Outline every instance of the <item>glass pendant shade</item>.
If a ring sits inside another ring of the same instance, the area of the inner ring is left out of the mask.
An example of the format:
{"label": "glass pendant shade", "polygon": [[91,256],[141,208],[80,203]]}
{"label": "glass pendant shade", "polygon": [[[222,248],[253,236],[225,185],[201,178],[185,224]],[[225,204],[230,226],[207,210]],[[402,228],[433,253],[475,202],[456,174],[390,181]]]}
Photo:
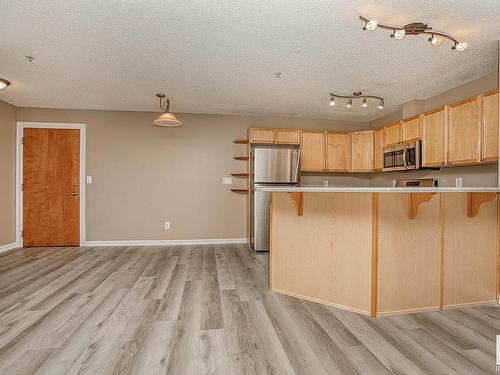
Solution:
{"label": "glass pendant shade", "polygon": [[177,127],[182,125],[182,122],[177,119],[173,114],[169,112],[165,112],[157,119],[152,122],[157,126],[164,127]]}

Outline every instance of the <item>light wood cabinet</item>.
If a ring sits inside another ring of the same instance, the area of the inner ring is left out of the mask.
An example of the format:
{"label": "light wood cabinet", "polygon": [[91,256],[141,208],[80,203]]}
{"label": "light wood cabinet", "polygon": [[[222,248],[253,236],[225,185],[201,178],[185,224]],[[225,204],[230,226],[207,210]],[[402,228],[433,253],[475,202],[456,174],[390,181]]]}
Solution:
{"label": "light wood cabinet", "polygon": [[432,111],[427,112],[422,115],[422,165],[431,167],[436,166],[442,166],[446,164],[446,137],[447,109],[443,107]]}
{"label": "light wood cabinet", "polygon": [[419,139],[420,137],[420,114],[403,120],[401,124],[401,140],[402,142]]}
{"label": "light wood cabinet", "polygon": [[327,165],[326,170],[332,172],[348,172],[350,168],[350,161],[351,157],[350,152],[350,136],[348,132],[327,132],[327,146],[326,150],[327,154]]}
{"label": "light wood cabinet", "polygon": [[486,162],[498,160],[499,114],[499,102],[498,91],[484,94],[482,101],[482,108],[481,137],[481,155],[480,162]]}
{"label": "light wood cabinet", "polygon": [[378,171],[382,170],[383,164],[383,159],[382,161],[383,156],[384,132],[384,128],[374,129],[374,136],[373,165],[373,169],[377,171]]}
{"label": "light wood cabinet", "polygon": [[479,98],[474,97],[451,105],[449,106],[448,137],[448,164],[469,164],[477,162],[479,158],[478,140],[480,123],[479,106]]}
{"label": "light wood cabinet", "polygon": [[398,122],[388,125],[384,127],[384,146],[388,146],[397,144],[401,142],[401,126],[399,120]]}
{"label": "light wood cabinet", "polygon": [[367,131],[360,131],[351,133],[351,148],[352,152],[351,159],[351,172],[371,172],[373,169],[373,139],[374,133],[372,129]]}
{"label": "light wood cabinet", "polygon": [[296,145],[300,144],[300,132],[299,130],[287,129],[275,129],[275,142],[278,144],[289,144]]}
{"label": "light wood cabinet", "polygon": [[249,135],[249,139],[250,143],[274,143],[275,137],[275,133],[274,129],[258,128],[250,128]]}
{"label": "light wood cabinet", "polygon": [[320,131],[302,131],[301,138],[301,171],[310,172],[322,172],[326,170],[326,132]]}

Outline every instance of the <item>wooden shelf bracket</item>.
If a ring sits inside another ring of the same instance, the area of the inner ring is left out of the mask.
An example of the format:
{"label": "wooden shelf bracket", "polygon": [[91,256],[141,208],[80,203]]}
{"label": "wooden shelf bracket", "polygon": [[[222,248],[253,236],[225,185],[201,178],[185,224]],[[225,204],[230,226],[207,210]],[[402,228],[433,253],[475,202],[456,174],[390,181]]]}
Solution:
{"label": "wooden shelf bracket", "polygon": [[289,193],[288,193],[293,201],[296,203],[297,207],[296,211],[298,216],[303,216],[303,192],[291,192]]}
{"label": "wooden shelf bracket", "polygon": [[468,204],[468,208],[467,217],[475,217],[478,213],[481,205],[488,202],[496,199],[496,193],[490,193],[472,192],[467,194]]}
{"label": "wooden shelf bracket", "polygon": [[430,201],[432,198],[436,193],[409,193],[408,198],[408,218],[411,220],[416,218],[417,216],[420,205],[424,203],[425,202]]}

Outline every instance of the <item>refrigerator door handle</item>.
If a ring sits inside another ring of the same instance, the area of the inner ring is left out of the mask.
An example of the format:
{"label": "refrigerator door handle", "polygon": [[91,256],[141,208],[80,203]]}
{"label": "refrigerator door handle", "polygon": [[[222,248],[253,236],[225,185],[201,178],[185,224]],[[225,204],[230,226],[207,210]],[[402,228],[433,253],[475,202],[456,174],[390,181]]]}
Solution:
{"label": "refrigerator door handle", "polygon": [[[296,162],[294,174],[292,176],[292,180],[296,182],[298,182],[299,167],[300,161],[300,149],[299,149],[297,150],[296,151]],[[293,165],[292,163],[292,167],[293,169]]]}

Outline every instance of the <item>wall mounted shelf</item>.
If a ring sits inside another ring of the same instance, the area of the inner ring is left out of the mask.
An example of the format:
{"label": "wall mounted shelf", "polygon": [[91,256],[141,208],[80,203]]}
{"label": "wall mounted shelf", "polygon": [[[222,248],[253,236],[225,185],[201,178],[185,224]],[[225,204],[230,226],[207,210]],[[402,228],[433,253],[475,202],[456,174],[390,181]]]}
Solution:
{"label": "wall mounted shelf", "polygon": [[231,173],[231,176],[241,178],[247,178],[249,175],[249,173]]}
{"label": "wall mounted shelf", "polygon": [[248,156],[235,156],[234,159],[236,160],[243,161],[247,161],[249,159]]}
{"label": "wall mounted shelf", "polygon": [[248,144],[249,142],[249,140],[247,139],[239,139],[232,141],[236,144]]}
{"label": "wall mounted shelf", "polygon": [[248,193],[248,189],[231,189],[232,192],[241,193],[246,193],[244,194]]}

